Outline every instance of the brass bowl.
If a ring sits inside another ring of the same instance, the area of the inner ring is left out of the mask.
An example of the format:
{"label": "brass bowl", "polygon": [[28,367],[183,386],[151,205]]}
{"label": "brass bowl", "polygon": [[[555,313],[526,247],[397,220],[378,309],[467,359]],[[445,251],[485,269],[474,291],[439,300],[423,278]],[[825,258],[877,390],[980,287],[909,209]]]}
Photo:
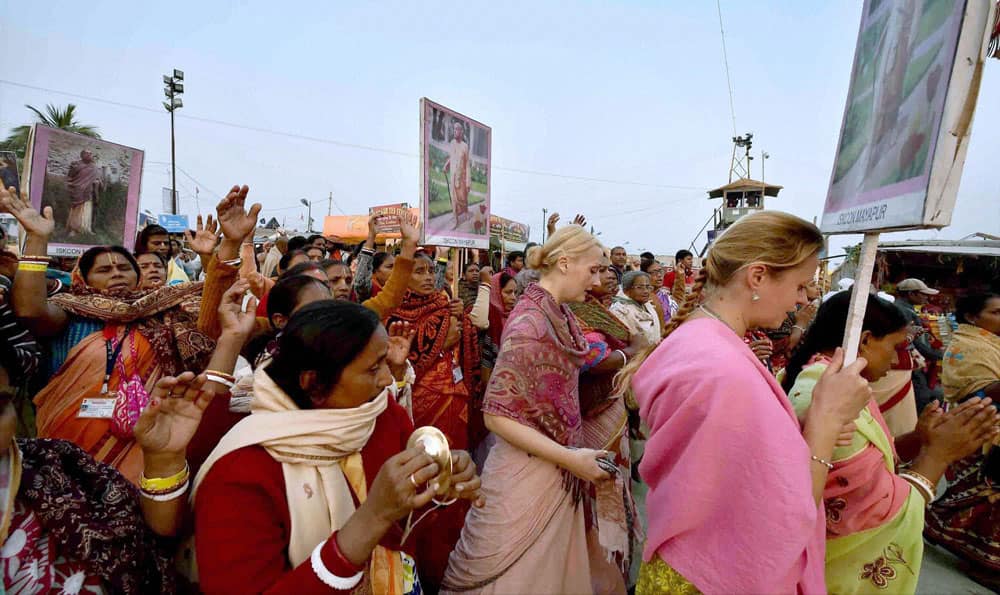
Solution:
{"label": "brass bowl", "polygon": [[452,467],[452,456],[447,438],[439,428],[431,426],[424,426],[414,430],[407,442],[407,449],[419,446],[437,463],[440,469],[440,474],[434,479],[438,484],[437,493],[445,493],[450,486]]}

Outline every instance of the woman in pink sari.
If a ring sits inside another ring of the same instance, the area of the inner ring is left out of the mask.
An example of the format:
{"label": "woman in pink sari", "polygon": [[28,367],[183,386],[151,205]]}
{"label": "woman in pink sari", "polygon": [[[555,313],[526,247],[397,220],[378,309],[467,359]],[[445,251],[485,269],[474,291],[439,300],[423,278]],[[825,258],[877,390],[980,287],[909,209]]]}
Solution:
{"label": "woman in pink sari", "polygon": [[742,218],[717,239],[687,301],[671,322],[666,340],[632,360],[619,377],[621,387],[632,387],[643,420],[650,429],[639,471],[649,486],[647,540],[636,593],[824,593],[824,515],[820,501],[833,448],[840,431],[869,400],[871,392],[860,373],[864,360],[842,369],[841,353],[814,394],[814,408],[801,427],[782,388],[741,339],[749,327],[776,327],[797,304],[806,304],[805,288],[814,276],[823,239],[817,227],[785,213],[766,211]]}
{"label": "woman in pink sari", "polygon": [[614,465],[603,451],[581,448],[584,440],[578,386],[579,372],[590,347],[566,303],[583,301],[588,288],[596,284],[603,251],[597,239],[577,225],[569,225],[556,232],[541,249],[532,254],[531,268],[541,271],[541,281],[528,287],[508,318],[502,338],[500,352],[486,392],[483,410],[487,427],[498,437],[485,462],[482,478],[486,507],[469,511],[457,548],[452,552],[442,586],[442,593],[547,593],[574,594],[593,593],[591,555],[605,556],[594,529],[587,526],[594,482],[606,481]]}

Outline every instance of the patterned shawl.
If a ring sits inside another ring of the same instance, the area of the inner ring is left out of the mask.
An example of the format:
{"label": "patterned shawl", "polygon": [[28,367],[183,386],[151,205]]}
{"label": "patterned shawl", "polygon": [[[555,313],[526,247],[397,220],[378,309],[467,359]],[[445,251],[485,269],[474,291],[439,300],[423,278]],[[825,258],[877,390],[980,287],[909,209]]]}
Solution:
{"label": "patterned shawl", "polygon": [[1000,337],[980,327],[964,323],[959,325],[945,354],[943,365],[942,383],[946,400],[954,402],[972,395],[993,383],[1000,381]]}
{"label": "patterned shawl", "polygon": [[45,530],[66,558],[86,564],[90,573],[101,577],[112,593],[173,593],[176,588],[171,549],[165,540],[154,535],[145,523],[137,489],[111,467],[97,462],[78,447],[66,441],[46,439],[18,439],[12,450],[19,448],[22,460],[17,499],[32,510]]}
{"label": "patterned shawl", "polygon": [[588,293],[584,302],[568,304],[570,309],[576,317],[584,333],[595,331],[604,334],[611,349],[620,349],[629,344],[630,338],[630,332],[627,326],[618,319],[597,297]]}
{"label": "patterned shawl", "polygon": [[501,344],[503,330],[510,313],[506,308],[503,299],[501,281],[502,274],[499,273],[492,276],[491,281],[491,289],[488,318],[489,324],[488,332],[493,343],[498,346]]}
{"label": "patterned shawl", "polygon": [[[398,320],[410,322],[416,328],[416,332],[409,358],[418,379],[445,353],[445,344],[452,321],[448,296],[442,292],[437,292],[424,296],[408,291],[403,303],[389,314],[387,325]],[[459,344],[459,361],[461,365],[465,383],[470,395],[475,395],[478,388],[480,373],[480,356],[478,334],[468,315],[463,313],[461,320],[462,332]]]}
{"label": "patterned shawl", "polygon": [[153,347],[164,375],[174,376],[185,370],[200,370],[206,365],[215,347],[215,342],[197,329],[198,314],[201,301],[202,283],[191,283],[111,295],[75,282],[71,292],[51,296],[50,302],[73,315],[119,325],[131,324]]}

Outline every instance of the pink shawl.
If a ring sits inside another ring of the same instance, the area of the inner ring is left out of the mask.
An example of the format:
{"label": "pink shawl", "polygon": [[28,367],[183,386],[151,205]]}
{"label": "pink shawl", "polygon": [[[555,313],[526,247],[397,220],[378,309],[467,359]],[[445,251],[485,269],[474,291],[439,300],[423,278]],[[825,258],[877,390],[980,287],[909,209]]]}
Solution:
{"label": "pink shawl", "polygon": [[647,542],[643,558],[648,561],[657,555],[704,593],[824,593],[825,515],[813,502],[810,454],[793,410],[779,384],[742,341],[726,325],[712,319],[698,319],[684,323],[659,346],[634,377],[633,388],[642,418],[651,429],[639,471],[649,487]]}

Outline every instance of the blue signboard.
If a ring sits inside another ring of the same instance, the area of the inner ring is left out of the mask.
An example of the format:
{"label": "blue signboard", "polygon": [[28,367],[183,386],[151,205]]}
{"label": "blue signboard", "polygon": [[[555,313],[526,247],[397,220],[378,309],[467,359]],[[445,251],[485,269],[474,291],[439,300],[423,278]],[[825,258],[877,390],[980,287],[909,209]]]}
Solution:
{"label": "blue signboard", "polygon": [[160,214],[158,217],[158,223],[168,231],[168,233],[182,233],[188,230],[188,217],[185,215]]}

